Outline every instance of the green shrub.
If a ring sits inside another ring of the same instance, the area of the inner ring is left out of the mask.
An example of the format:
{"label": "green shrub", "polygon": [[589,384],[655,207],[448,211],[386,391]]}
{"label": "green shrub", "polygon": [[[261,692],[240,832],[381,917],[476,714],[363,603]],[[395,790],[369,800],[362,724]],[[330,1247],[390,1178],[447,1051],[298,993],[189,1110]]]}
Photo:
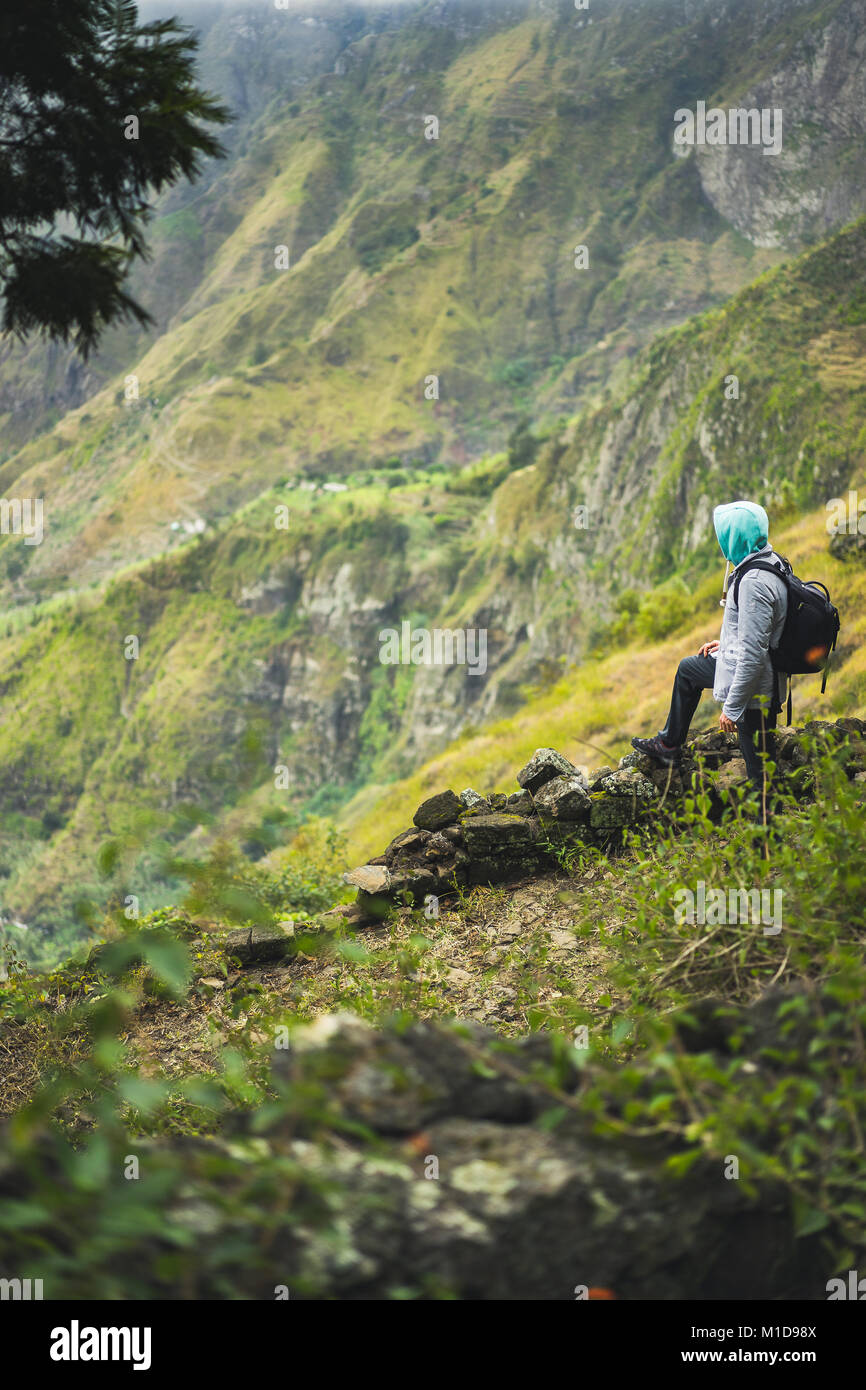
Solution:
{"label": "green shrub", "polygon": [[693,608],[693,598],[684,582],[676,577],[641,597],[638,613],[634,618],[634,628],[639,637],[648,642],[661,640],[682,625]]}

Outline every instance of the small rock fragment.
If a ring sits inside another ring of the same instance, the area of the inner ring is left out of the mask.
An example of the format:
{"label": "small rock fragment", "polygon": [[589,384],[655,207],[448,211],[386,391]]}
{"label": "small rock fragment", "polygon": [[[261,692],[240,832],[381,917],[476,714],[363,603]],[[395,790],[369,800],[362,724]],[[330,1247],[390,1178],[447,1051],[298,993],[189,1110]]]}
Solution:
{"label": "small rock fragment", "polygon": [[434,795],[423,802],[413,817],[414,824],[421,829],[436,831],[456,821],[465,808],[462,802],[451,789]]}
{"label": "small rock fragment", "polygon": [[464,808],[467,809],[482,808],[484,812],[489,812],[491,808],[488,800],[482,795],[470,788],[466,788],[460,794],[459,798]]}
{"label": "small rock fragment", "polygon": [[544,784],[534,795],[535,806],[541,813],[549,815],[558,820],[573,821],[585,820],[589,812],[590,798],[581,778],[574,776],[559,776]]}
{"label": "small rock fragment", "polygon": [[454,842],[442,832],[438,832],[432,835],[426,846],[425,853],[425,858],[433,860],[441,860],[451,857],[454,853]]}
{"label": "small rock fragment", "polygon": [[397,835],[390,843],[385,852],[385,858],[388,863],[396,856],[405,853],[418,853],[423,847],[430,835],[430,831],[415,828],[411,828]]}
{"label": "small rock fragment", "polygon": [[358,888],[372,894],[383,892],[387,892],[391,885],[391,874],[385,865],[374,865],[369,863],[343,874],[343,881],[347,884]]}
{"label": "small rock fragment", "polygon": [[563,755],[550,748],[542,748],[536,750],[531,759],[517,775],[518,785],[533,794],[546,783],[560,776],[576,775],[576,769]]}

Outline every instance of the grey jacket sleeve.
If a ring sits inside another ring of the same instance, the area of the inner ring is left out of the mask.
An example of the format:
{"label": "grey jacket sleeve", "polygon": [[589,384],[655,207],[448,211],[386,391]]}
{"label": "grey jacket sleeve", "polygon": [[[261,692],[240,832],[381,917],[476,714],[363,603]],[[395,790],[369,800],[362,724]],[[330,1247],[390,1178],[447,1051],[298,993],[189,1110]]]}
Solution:
{"label": "grey jacket sleeve", "polygon": [[775,592],[771,583],[758,572],[744,576],[739,589],[736,666],[722,712],[735,722],[741,719],[760,682],[769,660],[768,652],[775,618]]}

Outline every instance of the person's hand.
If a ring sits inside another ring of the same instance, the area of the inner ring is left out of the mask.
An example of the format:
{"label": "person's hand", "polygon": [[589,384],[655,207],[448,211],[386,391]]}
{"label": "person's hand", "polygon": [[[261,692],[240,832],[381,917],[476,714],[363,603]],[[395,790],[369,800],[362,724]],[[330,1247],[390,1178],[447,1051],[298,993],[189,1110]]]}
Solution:
{"label": "person's hand", "polygon": [[718,640],[715,640],[704,643],[699,650],[699,654],[705,657],[709,656],[718,650],[720,644]]}
{"label": "person's hand", "polygon": [[734,733],[738,730],[735,722],[731,720],[728,716],[721,712],[720,719],[720,729],[726,733]]}

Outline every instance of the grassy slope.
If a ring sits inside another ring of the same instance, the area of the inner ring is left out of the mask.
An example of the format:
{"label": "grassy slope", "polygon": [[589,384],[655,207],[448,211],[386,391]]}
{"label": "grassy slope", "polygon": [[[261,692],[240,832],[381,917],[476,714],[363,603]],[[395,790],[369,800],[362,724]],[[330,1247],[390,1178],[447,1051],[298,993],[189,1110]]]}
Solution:
{"label": "grassy slope", "polygon": [[[547,677],[561,654],[579,661],[601,636],[615,595],[676,571],[683,577],[664,602],[685,629],[678,643],[647,657],[639,644],[604,666],[593,663],[422,772],[411,786],[383,793],[369,787],[350,816],[361,855],[387,827],[401,828],[420,789],[453,774],[459,782],[508,780],[535,745],[560,742],[581,761],[589,760],[575,739],[620,746],[628,731],[659,719],[675,655],[709,633],[691,626],[689,590],[706,581],[706,622],[712,632],[717,566],[708,532],[710,506],[717,497],[759,490],[797,564],[833,579],[847,616],[837,693],[860,706],[864,688],[850,620],[859,596],[857,575],[828,561],[822,513],[808,507],[862,476],[864,224],[858,224],[740,294],[730,305],[669,334],[647,351],[620,402],[598,408],[550,440],[536,464],[506,478],[482,513],[474,496],[446,493],[434,475],[395,489],[363,484],[335,497],[273,491],[219,532],[116,580],[106,591],[51,605],[29,626],[17,626],[0,659],[6,699],[0,747],[7,774],[2,853],[7,872],[6,901],[26,918],[68,939],[75,901],[131,891],[151,907],[165,891],[152,841],[183,834],[184,817],[207,821],[238,808],[255,824],[282,799],[273,789],[273,768],[284,759],[293,770],[292,806],[299,807],[323,785],[378,783],[424,761],[406,742],[408,729],[431,722],[422,675],[378,666],[376,634],[383,622],[470,623],[490,612],[492,625],[521,622],[550,658],[534,659],[519,629],[495,679],[524,686],[534,670]],[[597,507],[597,523],[584,533],[571,527],[571,506],[586,495]],[[93,866],[97,847],[107,839],[119,845],[117,866],[103,882]],[[261,612],[244,595],[265,578],[277,585],[277,598]],[[721,383],[729,366],[742,376],[741,400],[725,403]],[[274,530],[274,504],[289,498],[290,531]],[[123,660],[123,639],[133,633],[142,641],[138,661]],[[333,609],[348,575],[351,600],[342,616]],[[293,681],[292,662],[301,658],[306,675]],[[638,632],[653,635],[649,617]]]}
{"label": "grassy slope", "polygon": [[[721,616],[718,603],[723,567],[717,573],[694,588],[693,614],[662,642],[633,641],[569,674],[551,688],[531,696],[521,713],[461,738],[411,776],[386,786],[370,786],[358,794],[339,817],[349,839],[349,857],[358,864],[382,851],[387,841],[409,825],[414,808],[426,797],[446,787],[510,792],[516,789],[516,773],[538,746],[554,746],[577,764],[596,769],[628,752],[630,735],[654,733],[664,721],[677,661],[717,634]],[[827,553],[826,511],[822,508],[773,533],[774,543],[804,577],[820,577],[828,586],[842,615],[841,656],[822,698],[819,680],[801,676],[794,684],[794,720],[799,725],[810,719],[866,714],[866,573],[862,565],[839,562]],[[708,694],[699,710],[693,729],[716,726],[717,708]]]}
{"label": "grassy slope", "polygon": [[[322,705],[346,667],[346,654],[331,635],[293,607],[305,569],[334,574],[350,551],[355,572],[380,586],[383,599],[406,586],[405,538],[414,534],[427,576],[415,573],[416,586],[436,584],[441,548],[428,511],[408,520],[418,501],[411,494],[384,513],[385,491],[316,503],[292,496],[292,532],[277,532],[267,501],[218,537],[188,545],[171,561],[136,570],[113,584],[104,596],[87,595],[53,608],[6,643],[2,657],[4,717],[0,739],[6,775],[6,811],[0,843],[7,877],[5,899],[52,927],[68,919],[73,904],[83,896],[106,897],[93,860],[96,846],[109,839],[121,847],[117,892],[128,867],[144,907],[153,906],[153,858],[163,834],[175,839],[184,824],[226,812],[299,744],[305,747],[306,779],[295,783],[292,799],[309,794],[331,776],[352,777],[350,764],[327,768],[328,748],[315,731],[315,713],[297,723],[298,709],[276,706],[260,671],[302,649],[305,662],[316,670],[315,700]],[[263,574],[273,574],[285,586],[275,611],[258,614],[243,606],[243,585],[253,586]],[[123,643],[132,634],[141,640],[138,659],[126,661]],[[270,791],[251,814],[254,820],[281,797]]]}
{"label": "grassy slope", "polygon": [[[0,852],[5,906],[70,941],[75,901],[130,889],[149,907],[166,891],[151,842],[181,833],[187,802],[199,818],[267,815],[277,758],[293,765],[295,806],[318,790],[385,780],[423,761],[408,734],[429,726],[430,692],[376,665],[380,621],[491,622],[504,635],[496,680],[512,709],[520,687],[583,655],[593,637],[588,614],[610,618],[609,558],[638,588],[676,569],[695,583],[715,565],[706,535],[710,503],[720,492],[760,490],[775,514],[790,517],[855,478],[862,455],[863,228],[855,228],[801,262],[760,280],[727,306],[664,336],[622,381],[621,397],[589,408],[490,500],[442,493],[442,479],[423,469],[413,487],[392,489],[355,473],[350,493],[309,502],[291,492],[292,533],[273,532],[273,505],[288,495],[262,486],[294,469],[289,418],[303,431],[303,464],[373,447],[393,450],[409,374],[444,360],[443,383],[463,382],[466,419],[447,398],[424,410],[420,441],[458,439],[458,458],[510,414],[560,387],[570,371],[548,357],[557,332],[580,366],[570,396],[612,376],[602,354],[586,362],[601,334],[622,356],[666,319],[726,293],[765,262],[701,208],[687,164],[670,164],[662,134],[652,159],[636,158],[630,101],[650,93],[660,122],[669,96],[629,82],[649,43],[662,63],[665,25],[647,11],[632,31],[611,19],[592,39],[524,23],[461,46],[422,27],[361,48],[344,110],[357,109],[360,130],[348,152],[324,81],[301,102],[307,138],[288,141],[274,109],[264,114],[249,165],[230,168],[240,215],[217,241],[212,265],[175,325],[147,354],[142,388],[167,392],[156,405],[122,406],[107,392],[2,468],[4,486],[29,458],[33,489],[47,492],[50,542],[35,550],[3,537],[0,564],[27,564],[17,595],[52,594],[35,610],[8,609],[0,672],[5,698],[0,750],[6,772]],[[408,67],[439,74],[430,93],[461,138],[425,154],[422,238],[373,270],[356,256],[360,212],[378,229],[365,255],[379,256],[390,224],[370,194],[387,172],[394,195],[417,188],[419,152],[405,143],[415,117],[372,118],[406,89],[391,69],[398,49]],[[557,227],[567,228],[579,200],[609,253],[591,287],[573,276],[541,284]],[[305,249],[297,269],[276,285],[260,254],[279,226],[293,227]],[[206,539],[164,553],[167,522],[213,505],[223,518]],[[328,618],[326,596],[349,566],[354,608],[340,625]],[[266,577],[282,586],[282,599],[258,616],[242,593]],[[72,574],[77,584],[112,571],[113,585],[66,599],[54,590]],[[594,503],[598,524],[578,539],[568,520],[573,503]],[[103,880],[94,866],[97,847],[107,840],[119,844],[117,868]],[[694,79],[722,81],[737,48],[730,36],[716,48],[717,70]],[[279,697],[280,680],[300,654],[312,676]],[[725,404],[720,383],[731,369],[742,376],[742,400]],[[122,639],[135,632],[143,644],[137,663],[122,660]],[[188,209],[174,216],[172,235],[191,236]],[[296,609],[301,582],[314,606]],[[263,361],[243,356],[261,342]],[[137,557],[163,551],[151,568]]]}
{"label": "grassy slope", "polygon": [[[171,281],[179,307],[167,327],[144,353],[134,342],[115,343],[115,374],[106,388],[1,465],[0,484],[8,494],[46,495],[50,521],[46,542],[29,557],[22,597],[105,576],[129,556],[158,554],[171,540],[167,524],[180,515],[223,515],[287,472],[353,467],[358,459],[437,453],[451,461],[496,442],[521,410],[542,399],[549,410],[572,410],[655,332],[726,296],[778,257],[745,244],[704,203],[692,164],[670,160],[671,92],[679,94],[681,65],[694,48],[687,26],[671,30],[666,15],[648,8],[628,24],[615,11],[585,31],[541,17],[499,28],[493,21],[465,42],[422,20],[350,49],[347,74],[316,79],[297,102],[277,98],[256,121],[249,148],[189,207],[167,213],[154,223],[156,289]],[[697,91],[739,69],[740,46],[734,24],[715,34],[711,55],[689,80]],[[594,250],[589,272],[574,271],[571,247],[584,239]],[[438,143],[423,139],[422,112],[437,111],[442,125]],[[133,405],[117,398],[128,373],[139,377],[141,400]],[[423,399],[423,378],[439,373],[443,397],[435,406]],[[274,271],[273,247],[290,247],[292,270]],[[176,250],[202,241],[185,272]],[[790,40],[786,23],[777,36],[777,60]]]}

